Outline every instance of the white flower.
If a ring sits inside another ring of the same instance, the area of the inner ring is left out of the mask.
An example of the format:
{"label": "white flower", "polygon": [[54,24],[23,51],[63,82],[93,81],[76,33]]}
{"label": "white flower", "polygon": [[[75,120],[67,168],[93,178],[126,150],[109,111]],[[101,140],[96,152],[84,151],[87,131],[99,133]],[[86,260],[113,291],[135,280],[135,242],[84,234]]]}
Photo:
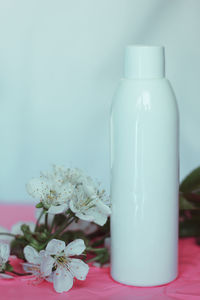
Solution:
{"label": "white flower", "polygon": [[101,226],[105,224],[107,220],[107,217],[111,214],[111,210],[108,204],[108,200],[107,199],[104,191],[99,191],[97,186],[92,182],[91,178],[88,177],[84,182],[76,187],[76,192],[73,197],[70,201],[69,205],[71,210],[74,212],[77,217],[83,220],[88,221],[92,221]]}
{"label": "white flower", "polygon": [[[67,291],[73,286],[73,279],[74,277],[80,280],[85,280],[89,269],[88,265],[83,262],[83,261],[79,259],[71,258],[71,256],[80,255],[85,249],[85,245],[83,240],[77,239],[65,246],[65,242],[57,239],[52,239],[48,244],[45,250],[40,252],[43,256],[41,267],[41,271],[43,276],[47,276],[51,275],[51,273],[53,277],[53,282],[55,290],[60,293]],[[52,268],[56,270],[52,274],[52,270]]]}
{"label": "white flower", "polygon": [[39,199],[50,214],[57,214],[65,212],[70,207],[71,211],[74,212],[77,217],[83,220],[91,222],[92,221],[99,225],[104,225],[111,212],[109,199],[105,194],[104,190],[100,191],[98,185],[89,176],[85,175],[82,170],[74,168],[68,169],[58,166],[53,166],[53,172],[42,172],[40,178],[32,179],[27,185],[27,192],[34,197]]}
{"label": "white flower", "polygon": [[83,172],[84,171],[78,168],[68,168],[67,170],[66,168],[65,174],[66,178],[71,184],[75,186],[79,184],[83,184],[81,183],[89,177]]}
{"label": "white flower", "polygon": [[71,183],[67,181],[64,170],[60,167],[54,166],[53,168],[53,172],[43,172],[39,178],[32,179],[27,185],[27,191],[31,196],[40,200],[45,208],[48,209],[48,213],[53,214],[58,214],[63,212],[68,209],[69,200],[72,195],[73,191],[73,187]]}
{"label": "white flower", "polygon": [[24,271],[29,273],[29,272],[33,274],[34,276],[35,282],[36,280],[38,284],[39,283],[45,279],[48,279],[43,276],[40,269],[42,260],[42,256],[31,246],[27,245],[24,249],[24,255],[27,262],[22,264],[23,266]]}

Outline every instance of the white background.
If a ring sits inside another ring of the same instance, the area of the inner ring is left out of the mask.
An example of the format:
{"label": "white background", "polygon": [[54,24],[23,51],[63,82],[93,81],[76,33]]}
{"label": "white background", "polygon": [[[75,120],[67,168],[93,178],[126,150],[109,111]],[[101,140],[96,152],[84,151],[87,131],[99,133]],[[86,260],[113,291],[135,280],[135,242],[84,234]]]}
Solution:
{"label": "white background", "polygon": [[80,167],[102,182],[105,188],[109,191],[109,109],[114,90],[123,72],[123,61],[124,49],[127,44],[160,44],[166,46],[166,71],[176,93],[180,112],[180,170],[181,178],[200,163],[200,139],[199,135],[200,121],[200,4],[198,0],[56,0],[0,0],[0,198],[2,202],[31,202],[25,191],[25,184],[30,178],[38,175],[40,170],[47,170],[54,163]]}

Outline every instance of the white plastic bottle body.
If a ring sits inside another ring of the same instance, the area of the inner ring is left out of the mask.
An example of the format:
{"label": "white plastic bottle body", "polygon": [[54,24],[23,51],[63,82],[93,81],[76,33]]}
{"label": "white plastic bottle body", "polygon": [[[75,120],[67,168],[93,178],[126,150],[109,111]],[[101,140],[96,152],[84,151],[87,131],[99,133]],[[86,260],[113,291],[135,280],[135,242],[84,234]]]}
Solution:
{"label": "white plastic bottle body", "polygon": [[111,112],[111,199],[112,205],[111,228],[111,275],[115,280],[125,284],[140,286],[153,286],[165,284],[177,278],[178,238],[178,193],[179,183],[178,124],[178,111],[175,96],[169,83],[164,77],[154,79],[122,79],[116,92],[113,100]]}

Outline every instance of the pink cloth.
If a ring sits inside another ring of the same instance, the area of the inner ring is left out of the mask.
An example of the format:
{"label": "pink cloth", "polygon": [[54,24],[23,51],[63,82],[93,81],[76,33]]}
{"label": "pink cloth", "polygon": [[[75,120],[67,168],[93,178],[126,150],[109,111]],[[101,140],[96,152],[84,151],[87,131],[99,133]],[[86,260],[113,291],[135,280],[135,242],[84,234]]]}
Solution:
{"label": "pink cloth", "polygon": [[[45,282],[35,286],[31,285],[27,277],[17,277],[14,279],[0,279],[0,300],[6,300],[11,299],[13,300],[18,299],[41,300],[39,299],[52,300],[56,299],[95,300],[101,299],[108,300],[127,300],[131,299],[138,300],[159,300],[178,299],[193,300],[200,299],[200,247],[196,245],[194,239],[191,238],[187,239],[181,239],[179,242],[179,275],[176,280],[169,284],[158,287],[148,288],[130,287],[113,281],[109,274],[109,268],[102,268],[90,267],[90,270],[86,280],[82,282],[76,280],[74,286],[68,293],[58,294],[53,290],[52,284]],[[9,228],[15,223],[19,221],[34,221],[34,209],[32,206],[8,205],[0,205],[0,225]],[[16,270],[20,268],[20,260],[13,260]]]}

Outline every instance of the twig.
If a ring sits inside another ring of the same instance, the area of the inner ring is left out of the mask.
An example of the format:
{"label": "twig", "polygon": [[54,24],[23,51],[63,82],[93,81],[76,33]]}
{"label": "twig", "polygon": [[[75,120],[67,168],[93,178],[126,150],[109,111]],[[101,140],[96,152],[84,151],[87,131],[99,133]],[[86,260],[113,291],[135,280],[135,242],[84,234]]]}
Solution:
{"label": "twig", "polygon": [[36,232],[38,228],[39,224],[40,221],[45,211],[43,209],[40,214],[38,219],[37,220],[35,227],[35,230],[34,231]]}
{"label": "twig", "polygon": [[48,231],[48,213],[46,213],[45,216],[45,226]]}
{"label": "twig", "polygon": [[4,233],[0,232],[0,235],[7,235],[8,236],[17,237],[17,235],[10,233],[5,233],[7,232]]}
{"label": "twig", "polygon": [[20,273],[13,270],[14,271],[9,271],[9,272],[19,276],[23,276],[32,275],[32,273]]}

